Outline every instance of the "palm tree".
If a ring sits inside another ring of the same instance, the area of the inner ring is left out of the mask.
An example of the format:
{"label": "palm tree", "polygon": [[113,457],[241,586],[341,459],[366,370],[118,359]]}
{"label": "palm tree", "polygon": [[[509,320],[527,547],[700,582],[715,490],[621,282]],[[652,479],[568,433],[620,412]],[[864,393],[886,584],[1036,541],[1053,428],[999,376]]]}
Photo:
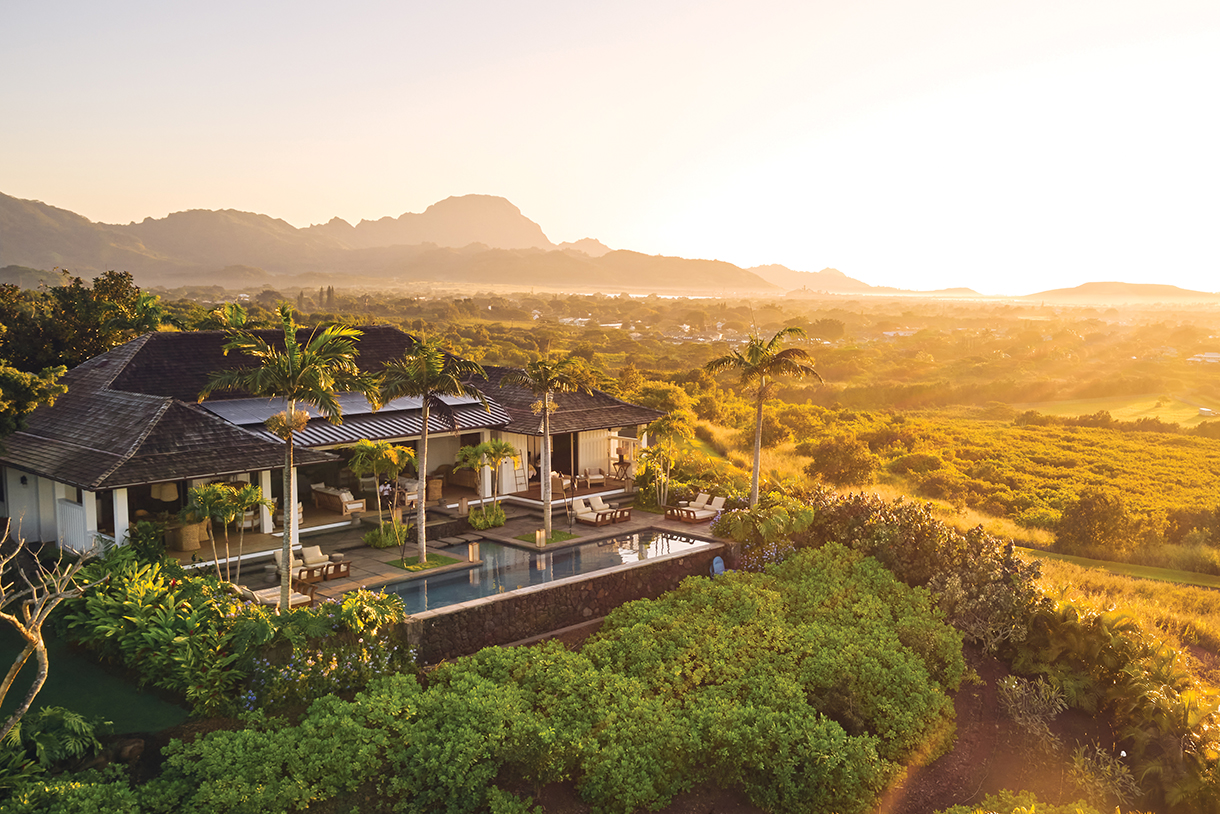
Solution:
{"label": "palm tree", "polygon": [[641,460],[644,466],[652,470],[658,507],[664,507],[668,502],[668,493],[670,474],[674,463],[678,456],[678,447],[672,438],[661,436],[658,440],[650,444],[641,454]]}
{"label": "palm tree", "polygon": [[[350,447],[352,454],[348,464],[349,469],[360,478],[369,474],[388,476],[395,480],[398,475],[415,456],[414,450],[407,447],[397,446],[388,441],[372,441],[368,439],[361,439]],[[381,501],[381,490],[378,486],[375,499],[378,511],[378,529],[382,526],[384,518]]]}
{"label": "palm tree", "polygon": [[305,411],[296,409],[298,404],[307,404],[319,409],[327,420],[337,424],[342,422],[342,410],[336,398],[336,392],[361,392],[377,406],[376,380],[357,369],[355,340],[362,334],[358,329],[340,325],[315,328],[304,344],[299,341],[291,306],[281,303],[278,312],[284,336],[284,347],[279,347],[258,336],[240,328],[230,328],[224,352],[236,351],[258,362],[257,366],[214,372],[199,395],[200,402],[217,390],[244,390],[255,396],[285,400],[286,409],[266,421],[269,429],[285,441],[285,462],[283,476],[284,531],[282,548],[280,609],[287,609],[290,595],[292,550],[297,543],[298,533],[293,465],[293,434],[306,426],[309,416]]}
{"label": "palm tree", "polygon": [[190,489],[187,502],[183,509],[183,515],[194,515],[206,521],[208,536],[213,549],[215,571],[218,580],[223,579],[219,565],[219,555],[215,532],[215,526],[218,521],[225,528],[226,560],[229,560],[229,545],[227,524],[233,520],[231,495],[232,487],[225,483],[211,483]]}
{"label": "palm tree", "polygon": [[809,362],[809,354],[802,348],[782,348],[783,340],[789,336],[805,336],[805,330],[795,326],[782,329],[769,340],[765,340],[751,334],[745,346],[707,363],[704,368],[712,375],[726,369],[740,371],[743,385],[752,385],[756,387],[756,423],[750,503],[751,509],[757,504],[759,495],[759,477],[761,461],[762,418],[763,404],[773,391],[774,379],[779,376],[788,375],[800,378],[811,375],[822,381],[820,376]]}
{"label": "palm tree", "polygon": [[520,464],[520,452],[510,443],[502,439],[490,439],[480,445],[492,471],[492,494],[493,504],[498,505],[500,470],[503,464],[511,460],[516,464]]}
{"label": "palm tree", "polygon": [[257,509],[261,507],[272,509],[273,505],[270,500],[264,497],[261,489],[258,485],[247,483],[235,484],[229,497],[231,505],[233,517],[238,520],[239,539],[238,544],[238,557],[236,573],[233,582],[240,582],[241,558],[243,550],[245,525],[243,521],[247,511]]}
{"label": "palm tree", "polygon": [[401,359],[386,364],[380,390],[380,399],[383,404],[400,397],[416,397],[422,400],[422,428],[419,449],[417,454],[419,482],[417,500],[417,534],[420,564],[426,563],[425,504],[427,473],[427,449],[430,415],[433,411],[447,419],[453,430],[458,428],[452,409],[442,397],[475,397],[490,411],[485,396],[465,382],[475,376],[486,377],[485,371],[479,363],[447,353],[436,340],[418,339]]}
{"label": "palm tree", "polygon": [[550,415],[557,407],[553,394],[590,390],[580,375],[580,365],[568,357],[553,363],[548,359],[539,359],[529,363],[523,370],[511,370],[502,377],[501,386],[517,386],[531,391],[540,398],[533,406],[533,412],[542,414],[541,494],[543,506],[544,534],[546,540],[550,541],[552,533],[551,488],[551,448]]}
{"label": "palm tree", "polygon": [[455,461],[454,470],[469,469],[476,474],[476,496],[481,501],[482,497],[481,486],[482,482],[481,471],[487,464],[483,444],[478,445],[469,445],[461,447],[458,452]]}

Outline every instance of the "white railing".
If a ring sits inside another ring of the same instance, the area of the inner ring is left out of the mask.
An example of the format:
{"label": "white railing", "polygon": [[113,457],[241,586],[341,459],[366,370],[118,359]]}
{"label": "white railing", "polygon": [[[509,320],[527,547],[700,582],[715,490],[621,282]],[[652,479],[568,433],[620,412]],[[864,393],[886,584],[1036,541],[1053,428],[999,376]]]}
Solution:
{"label": "white railing", "polygon": [[94,542],[87,533],[85,513],[85,506],[74,501],[60,498],[56,503],[56,524],[60,545],[80,553],[85,553],[93,548]]}

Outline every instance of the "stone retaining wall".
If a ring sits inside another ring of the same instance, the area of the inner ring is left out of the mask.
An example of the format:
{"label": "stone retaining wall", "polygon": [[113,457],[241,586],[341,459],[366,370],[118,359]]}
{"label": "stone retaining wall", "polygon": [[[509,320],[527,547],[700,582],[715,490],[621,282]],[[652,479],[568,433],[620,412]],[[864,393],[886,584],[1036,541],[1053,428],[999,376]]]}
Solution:
{"label": "stone retaining wall", "polygon": [[603,616],[627,601],[644,598],[655,598],[674,588],[688,575],[708,575],[712,560],[716,555],[726,556],[724,544],[715,544],[682,555],[640,562],[620,568],[528,587],[508,594],[483,598],[451,607],[414,615],[407,623],[409,639],[417,648],[420,664],[433,664],[446,659],[471,654],[487,646],[508,644]]}

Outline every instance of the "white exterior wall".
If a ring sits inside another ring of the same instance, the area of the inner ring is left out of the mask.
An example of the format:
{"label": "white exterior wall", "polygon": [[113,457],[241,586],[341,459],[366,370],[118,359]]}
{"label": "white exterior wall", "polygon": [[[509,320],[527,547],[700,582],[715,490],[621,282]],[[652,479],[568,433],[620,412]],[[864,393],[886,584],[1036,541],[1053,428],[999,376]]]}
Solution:
{"label": "white exterior wall", "polygon": [[427,453],[429,474],[434,473],[438,467],[447,464],[451,466],[455,463],[456,456],[460,446],[458,437],[450,435],[430,435],[428,441],[428,448]]}
{"label": "white exterior wall", "polygon": [[[266,506],[259,507],[259,531],[262,533],[271,533],[274,531],[273,512]],[[260,470],[258,474],[259,476],[259,485],[264,498],[270,500],[272,493],[272,470]]]}
{"label": "white exterior wall", "polygon": [[114,523],[114,533],[115,541],[124,544],[129,536],[129,513],[128,492],[127,488],[119,488],[112,491],[112,499]]}
{"label": "white exterior wall", "polygon": [[595,471],[599,468],[608,473],[610,472],[610,430],[597,430],[595,431],[585,431],[578,434],[578,468],[582,473],[586,468]]}
{"label": "white exterior wall", "polygon": [[[32,485],[36,484],[37,488],[38,524],[40,532],[38,537],[30,536],[26,539],[32,540],[36,539],[45,542],[55,542],[58,538],[58,531],[56,523],[56,502],[59,497],[66,497],[69,493],[69,487],[45,478],[30,475],[29,479]],[[71,493],[75,494],[74,488]]]}
{"label": "white exterior wall", "polygon": [[[498,437],[512,445],[517,451],[519,456],[519,464],[528,473],[529,442],[531,437],[519,434],[500,432]],[[514,463],[510,460],[502,468],[500,472],[500,481],[499,494],[507,494],[519,491],[514,471]]]}
{"label": "white exterior wall", "polygon": [[39,488],[41,479],[33,475],[25,475],[27,482],[23,487],[20,480],[24,473],[18,470],[6,467],[4,474],[8,513],[12,526],[9,534],[30,541],[42,541],[39,505]]}
{"label": "white exterior wall", "polygon": [[56,501],[56,509],[57,513],[56,522],[60,544],[79,553],[89,552],[93,547],[93,539],[87,528],[87,519],[84,506],[66,498],[61,498]]}
{"label": "white exterior wall", "polygon": [[[489,466],[484,466],[479,469],[478,475],[480,484],[479,493],[485,498],[490,497],[492,490],[492,473]],[[482,430],[480,434],[480,442],[484,443],[491,439],[491,434],[489,430]]]}

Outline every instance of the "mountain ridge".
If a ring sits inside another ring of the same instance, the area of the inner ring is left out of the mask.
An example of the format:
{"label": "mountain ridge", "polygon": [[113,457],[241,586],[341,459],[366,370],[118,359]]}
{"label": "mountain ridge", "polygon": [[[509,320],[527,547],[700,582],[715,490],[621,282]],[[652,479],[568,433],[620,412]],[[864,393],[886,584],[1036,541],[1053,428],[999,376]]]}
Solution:
{"label": "mountain ridge", "polygon": [[111,269],[131,271],[139,284],[174,287],[206,280],[246,286],[286,283],[273,278],[347,280],[380,285],[406,282],[530,286],[646,292],[777,294],[777,287],[754,274],[728,263],[615,252],[592,238],[557,246],[508,199],[486,195],[454,196],[430,205],[425,211],[352,224],[336,217],[324,224],[300,228],[268,215],[232,209],[213,210],[191,209],[127,224],[95,223],[70,211],[0,193],[0,267],[61,268],[84,278]]}
{"label": "mountain ridge", "polygon": [[1220,293],[1196,291],[1166,284],[1128,283],[1109,281],[1087,282],[1071,288],[1054,289],[1022,296],[1018,299],[1033,300],[1115,303],[1132,300],[1146,302],[1177,302],[1220,301]]}

